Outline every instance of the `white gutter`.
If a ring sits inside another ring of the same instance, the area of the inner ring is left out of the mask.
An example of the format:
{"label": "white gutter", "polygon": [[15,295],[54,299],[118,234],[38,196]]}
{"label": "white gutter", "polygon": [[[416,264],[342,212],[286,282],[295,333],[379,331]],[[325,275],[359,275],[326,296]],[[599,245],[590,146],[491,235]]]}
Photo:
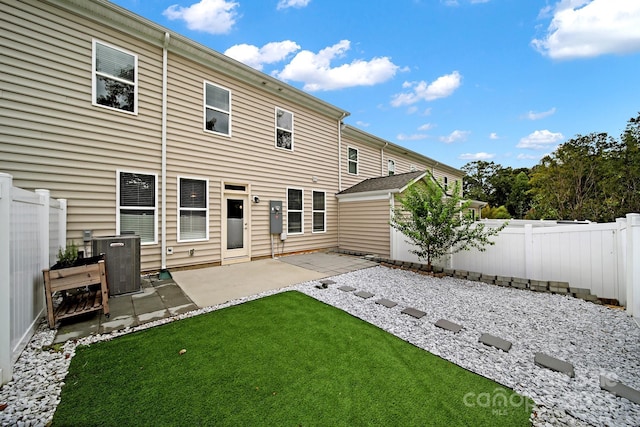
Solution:
{"label": "white gutter", "polygon": [[161,164],[161,268],[166,270],[166,249],[167,245],[166,238],[166,216],[167,208],[166,197],[167,143],[166,135],[167,133],[167,49],[170,39],[170,34],[166,31],[164,35],[162,74],[162,103],[161,136],[162,155]]}

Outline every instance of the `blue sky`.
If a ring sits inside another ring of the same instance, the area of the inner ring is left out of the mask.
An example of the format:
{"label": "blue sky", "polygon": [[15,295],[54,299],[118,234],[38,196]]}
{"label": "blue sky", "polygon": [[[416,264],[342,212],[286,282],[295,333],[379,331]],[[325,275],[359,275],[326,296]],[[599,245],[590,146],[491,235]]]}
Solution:
{"label": "blue sky", "polygon": [[352,113],[346,123],[457,168],[473,160],[494,161],[504,166],[530,167],[569,138],[594,132],[604,132],[618,138],[629,119],[640,111],[640,0],[393,0],[368,2],[319,0],[115,0],[121,6]]}

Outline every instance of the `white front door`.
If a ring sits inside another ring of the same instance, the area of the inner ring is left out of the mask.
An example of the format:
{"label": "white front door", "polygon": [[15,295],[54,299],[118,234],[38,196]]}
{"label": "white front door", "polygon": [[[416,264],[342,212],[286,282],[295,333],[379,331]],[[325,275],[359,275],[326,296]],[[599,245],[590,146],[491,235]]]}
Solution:
{"label": "white front door", "polygon": [[225,193],[223,200],[222,249],[223,256],[222,263],[226,264],[238,262],[242,262],[250,260],[250,213],[249,198],[247,194]]}

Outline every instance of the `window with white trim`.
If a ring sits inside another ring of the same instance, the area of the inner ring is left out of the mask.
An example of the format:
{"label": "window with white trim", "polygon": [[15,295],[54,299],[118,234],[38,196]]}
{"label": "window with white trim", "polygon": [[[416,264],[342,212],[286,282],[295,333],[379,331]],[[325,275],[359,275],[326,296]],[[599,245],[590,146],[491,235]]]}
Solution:
{"label": "window with white trim", "polygon": [[303,189],[289,188],[287,190],[287,228],[288,234],[301,234],[304,232],[303,221],[304,216],[303,201]]}
{"label": "window with white trim", "polygon": [[325,232],[326,230],[326,193],[321,191],[315,191],[315,189],[312,193],[312,206],[313,224],[312,233]]}
{"label": "window with white trim", "polygon": [[231,94],[230,90],[215,84],[205,81],[204,84],[204,130],[218,134],[229,136],[231,135]]}
{"label": "window with white trim", "polygon": [[140,236],[141,244],[152,244],[157,243],[157,176],[154,174],[146,174],[131,172],[124,172],[120,171],[118,174],[117,194],[118,200],[117,234],[133,233]]}
{"label": "window with white trim", "polygon": [[351,174],[357,175],[358,173],[358,150],[354,148],[350,147],[348,147],[348,173]]}
{"label": "window with white trim", "polygon": [[178,177],[179,199],[179,207],[178,240],[180,242],[185,241],[208,240],[208,180],[186,178]]}
{"label": "window with white trim", "polygon": [[93,49],[92,60],[93,66],[92,81],[92,104],[129,113],[137,114],[138,87],[137,83],[138,59],[137,55],[93,39]]}
{"label": "window with white trim", "polygon": [[276,141],[275,143],[276,147],[292,151],[294,142],[293,133],[293,126],[294,120],[293,113],[287,111],[276,107]]}
{"label": "window with white trim", "polygon": [[390,159],[388,161],[388,175],[391,176],[395,174],[395,164],[394,160]]}

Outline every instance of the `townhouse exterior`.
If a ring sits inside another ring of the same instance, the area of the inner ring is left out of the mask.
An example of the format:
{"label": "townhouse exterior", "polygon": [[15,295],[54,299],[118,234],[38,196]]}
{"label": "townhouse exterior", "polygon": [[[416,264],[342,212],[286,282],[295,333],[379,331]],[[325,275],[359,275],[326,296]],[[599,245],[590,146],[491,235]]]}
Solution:
{"label": "townhouse exterior", "polygon": [[[141,270],[233,263],[280,254],[340,247],[341,235],[349,236],[349,221],[370,217],[390,206],[354,203],[342,213],[336,194],[369,178],[426,170],[447,186],[462,178],[463,172],[343,123],[349,113],[104,0],[0,0],[0,171],[13,175],[14,185],[28,189],[49,188],[52,197],[66,199],[68,239],[80,243],[88,230],[94,238],[134,232],[141,237]],[[281,202],[282,235],[271,231],[272,201]]]}

